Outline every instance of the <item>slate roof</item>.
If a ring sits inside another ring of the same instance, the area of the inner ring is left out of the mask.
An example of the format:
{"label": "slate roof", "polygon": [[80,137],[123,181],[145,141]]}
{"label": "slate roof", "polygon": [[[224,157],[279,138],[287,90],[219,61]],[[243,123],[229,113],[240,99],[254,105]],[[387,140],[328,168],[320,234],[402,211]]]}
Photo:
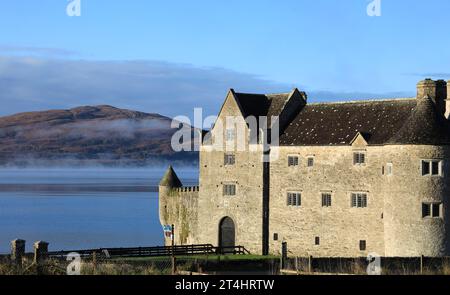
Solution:
{"label": "slate roof", "polygon": [[161,180],[159,185],[162,186],[170,187],[175,188],[182,187],[182,183],[174,171],[172,166],[169,166],[169,167],[165,174]]}
{"label": "slate roof", "polygon": [[272,116],[278,116],[281,112],[284,106],[288,100],[290,95],[289,93],[277,94],[270,94],[266,95],[262,94],[257,94],[235,93],[236,99],[240,106],[241,106],[244,118],[246,118],[249,116],[254,116],[257,118],[261,116],[266,116],[269,118]]}
{"label": "slate roof", "polygon": [[442,115],[438,115],[432,102],[428,97],[420,100],[412,99],[378,100],[337,103],[323,103],[306,105],[291,122],[280,137],[280,145],[291,146],[322,145],[349,145],[357,133],[361,132],[369,144],[377,145],[384,144],[449,144],[450,140],[448,122]]}
{"label": "slate roof", "polygon": [[399,130],[388,142],[393,144],[397,143],[408,144],[429,144],[433,145],[446,144],[450,143],[450,134],[449,121],[437,112],[434,104],[429,97],[418,101],[415,109]]}

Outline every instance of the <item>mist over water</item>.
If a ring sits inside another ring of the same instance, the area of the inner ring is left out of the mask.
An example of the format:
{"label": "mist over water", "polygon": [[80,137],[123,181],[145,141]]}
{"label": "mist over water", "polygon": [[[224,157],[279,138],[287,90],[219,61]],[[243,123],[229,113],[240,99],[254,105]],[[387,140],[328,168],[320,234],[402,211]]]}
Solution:
{"label": "mist over water", "polygon": [[[157,168],[61,168],[45,169],[41,168],[27,169],[12,168],[0,169],[0,253],[8,253],[10,249],[10,241],[17,238],[25,239],[27,243],[27,251],[31,251],[33,242],[40,240],[48,241],[50,250],[75,250],[88,248],[150,246],[160,245],[164,242],[159,220],[157,186],[167,167]],[[197,167],[175,167],[177,173],[185,185],[197,184],[198,180]]]}

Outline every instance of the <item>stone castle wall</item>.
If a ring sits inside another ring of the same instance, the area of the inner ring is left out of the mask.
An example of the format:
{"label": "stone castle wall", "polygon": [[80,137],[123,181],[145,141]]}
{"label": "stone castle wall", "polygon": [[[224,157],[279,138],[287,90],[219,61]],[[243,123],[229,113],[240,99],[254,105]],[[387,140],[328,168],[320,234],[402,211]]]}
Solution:
{"label": "stone castle wall", "polygon": [[[199,243],[210,243],[217,246],[219,242],[219,226],[222,219],[226,217],[232,218],[235,224],[236,238],[236,245],[243,245],[253,253],[260,253],[262,248],[262,180],[263,174],[261,158],[261,153],[245,151],[235,153],[236,164],[231,166],[224,166],[224,157],[225,151],[213,151],[211,146],[203,145],[200,152],[200,189],[198,206],[200,214],[198,222],[199,226],[198,239]],[[238,107],[233,99],[227,98],[223,106],[219,119],[225,121],[225,116],[234,116],[239,113]],[[223,187],[225,183],[236,183],[236,196],[223,196]],[[224,134],[218,133],[215,127],[212,132],[215,139],[222,135],[223,142],[226,142]],[[249,129],[245,129],[245,138],[248,138]]]}
{"label": "stone castle wall", "polygon": [[[368,251],[359,251],[359,240],[367,240],[368,250],[384,255],[383,194],[378,191],[384,184],[381,175],[381,168],[384,161],[380,152],[369,150],[367,157],[367,164],[363,166],[353,166],[353,150],[352,146],[338,147],[318,147],[279,147],[279,160],[271,162],[270,209],[270,229],[271,237],[270,248],[272,253],[279,253],[281,246],[281,242],[286,241],[291,254],[301,256],[365,256]],[[351,192],[368,192],[368,208],[351,208]],[[287,192],[300,192],[302,204],[298,207],[287,207]],[[321,193],[330,193],[332,197],[331,207],[322,207]],[[300,161],[299,166],[289,167],[287,160],[289,154],[299,156]],[[307,167],[307,157],[314,157],[314,167]],[[320,245],[315,245],[316,236],[320,238]],[[278,233],[278,241],[274,241],[272,236]]]}
{"label": "stone castle wall", "polygon": [[[450,146],[414,145],[368,145],[362,133],[358,134],[349,146],[288,146],[272,147],[269,179],[269,253],[279,254],[283,240],[288,243],[289,256],[319,256],[359,257],[374,252],[382,256],[437,256],[450,255],[450,220],[447,215],[449,211],[450,181]],[[248,145],[249,129],[245,127],[243,137],[246,151],[236,151],[236,145],[229,150],[235,155],[235,165],[226,166],[223,159],[228,150],[217,151],[207,142],[200,147],[199,190],[187,191],[183,188],[160,187],[160,216],[162,224],[176,224],[176,244],[208,244],[219,245],[219,225],[226,216],[234,220],[236,244],[245,247],[254,254],[262,254],[263,218],[263,167],[261,145]],[[240,107],[230,90],[219,115],[219,121],[225,122],[227,116],[241,116]],[[442,176],[422,176],[422,160],[442,160]],[[422,218],[422,206],[423,202],[442,202],[442,218]],[[355,208],[351,206],[351,193],[367,193],[367,208]],[[212,141],[226,143],[226,128],[221,129],[216,125],[212,130]],[[287,206],[287,192],[301,193],[301,206]],[[236,184],[236,196],[223,196],[223,184]],[[366,162],[362,165],[354,165],[353,158],[356,151],[365,153]],[[332,203],[330,207],[322,207],[322,193],[331,193]],[[288,155],[299,156],[300,162],[298,166],[288,167]],[[387,165],[392,163],[393,175],[387,175]],[[311,156],[314,160],[314,165],[307,168],[307,160]],[[360,250],[360,241],[366,241],[366,250]],[[246,126],[243,117],[237,123]]]}
{"label": "stone castle wall", "polygon": [[[272,253],[279,253],[282,241],[287,241],[290,252],[295,255],[332,256],[348,257],[365,256],[372,251],[383,256],[440,256],[450,254],[449,248],[445,243],[449,227],[448,218],[440,219],[422,218],[422,202],[433,201],[443,201],[449,193],[447,184],[449,175],[441,177],[427,177],[421,175],[421,159],[448,159],[450,150],[446,148],[429,146],[370,146],[365,148],[359,147],[344,146],[340,147],[279,147],[280,159],[272,163],[271,168],[270,230],[271,238],[270,248]],[[351,192],[366,192],[368,196],[368,208],[351,208]],[[302,205],[298,207],[287,207],[286,196],[289,191],[302,193]],[[353,166],[353,154],[354,150],[364,150],[366,154],[366,164],[362,166]],[[301,160],[299,167],[287,167],[287,155],[299,155]],[[321,192],[330,192],[332,196],[332,207],[322,207]],[[393,176],[388,176],[382,173],[388,163],[393,163]],[[365,251],[359,251],[359,240],[366,240],[367,247]],[[306,167],[306,158],[314,156],[314,167]],[[315,237],[320,237],[320,245],[315,245]],[[448,203],[444,201],[444,213],[448,208]],[[278,241],[273,240],[274,233],[278,233]]]}
{"label": "stone castle wall", "polygon": [[[160,221],[162,225],[175,225],[175,244],[178,245],[198,244],[197,234],[198,208],[198,187],[192,187],[170,188],[159,186],[159,209]],[[171,239],[165,236],[165,245],[171,245]]]}
{"label": "stone castle wall", "polygon": [[[394,164],[394,175],[387,180],[385,195],[385,220],[384,224],[386,252],[386,256],[416,256],[420,255],[431,256],[437,256],[450,255],[449,238],[450,225],[448,215],[450,190],[449,186],[450,174],[448,163],[450,156],[450,147],[416,146],[386,146],[383,151],[389,154]],[[421,163],[421,159],[443,159],[443,176],[421,176]],[[443,202],[443,219],[422,218],[421,202]]]}
{"label": "stone castle wall", "polygon": [[[383,256],[437,256],[450,255],[449,236],[450,225],[447,217],[450,173],[447,163],[442,166],[443,176],[421,176],[421,159],[450,159],[450,147],[393,145],[381,146],[365,146],[356,144],[352,146],[283,147],[273,148],[272,154],[278,154],[278,159],[271,162],[270,171],[269,248],[271,254],[279,254],[282,242],[287,241],[290,255],[337,256],[344,257],[365,256],[372,251]],[[198,187],[167,188],[160,186],[160,218],[162,224],[175,224],[176,244],[219,244],[219,223],[225,217],[231,217],[236,225],[236,245],[243,245],[254,254],[262,254],[262,171],[261,152],[236,152],[236,165],[224,166],[224,153],[203,147],[200,158],[200,192]],[[422,202],[443,202],[443,219],[422,218]],[[368,196],[368,208],[351,208],[351,192],[366,192]],[[287,192],[301,192],[302,202],[301,207],[290,207],[286,205]],[[354,151],[364,151],[366,155],[366,164],[362,166],[353,166],[353,155]],[[223,183],[237,183],[237,196],[223,196]],[[332,193],[332,207],[321,207],[321,192]],[[298,155],[300,160],[299,166],[288,167],[286,158],[290,155]],[[359,240],[366,240],[367,247],[364,252],[359,249]],[[393,164],[393,174],[388,177],[386,167],[389,162]],[[314,167],[307,167],[307,157],[314,157]],[[320,237],[320,245],[315,245],[315,237]],[[170,245],[170,239],[166,239],[166,244]],[[274,240],[275,233],[279,239]]]}

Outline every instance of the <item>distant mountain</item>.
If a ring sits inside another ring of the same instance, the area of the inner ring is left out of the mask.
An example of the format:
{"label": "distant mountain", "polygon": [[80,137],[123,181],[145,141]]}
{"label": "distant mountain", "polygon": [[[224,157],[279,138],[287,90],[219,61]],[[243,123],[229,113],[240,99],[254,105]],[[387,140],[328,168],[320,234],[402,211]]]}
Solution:
{"label": "distant mountain", "polygon": [[187,164],[194,164],[197,160],[197,153],[191,152],[175,153],[171,147],[171,138],[176,129],[171,128],[171,119],[158,114],[146,113],[116,108],[111,106],[103,105],[101,106],[85,106],[67,110],[56,110],[22,113],[10,116],[0,117],[0,165],[36,166],[47,165],[58,166],[71,165],[139,165],[162,164],[166,162],[183,162]]}

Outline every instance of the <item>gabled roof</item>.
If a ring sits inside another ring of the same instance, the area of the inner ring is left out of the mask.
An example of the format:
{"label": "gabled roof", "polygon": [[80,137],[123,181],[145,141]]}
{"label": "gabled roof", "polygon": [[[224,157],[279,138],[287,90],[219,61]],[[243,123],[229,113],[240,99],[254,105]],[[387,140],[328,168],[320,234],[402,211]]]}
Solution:
{"label": "gabled roof", "polygon": [[276,94],[268,94],[270,95],[260,94],[235,93],[235,97],[242,110],[244,118],[251,116],[258,118],[261,116],[278,116],[287,102],[290,97],[290,93]]}
{"label": "gabled roof", "polygon": [[272,117],[281,117],[288,104],[295,99],[302,99],[306,104],[306,92],[300,92],[296,87],[292,92],[288,93],[272,94],[261,94],[233,93],[235,99],[241,110],[242,115],[246,118],[250,116],[257,118],[259,124],[258,118],[262,116],[267,117],[267,122],[269,129],[274,122],[272,122]]}
{"label": "gabled roof", "polygon": [[280,145],[302,146],[307,145],[349,145],[359,131],[363,135],[370,145],[384,144],[438,144],[449,143],[447,132],[448,122],[444,119],[438,119],[437,114],[434,110],[434,106],[429,99],[424,102],[414,99],[395,99],[393,100],[381,100],[359,101],[340,103],[323,103],[306,105],[289,125],[280,137]]}
{"label": "gabled roof", "polygon": [[356,138],[363,138],[368,145],[407,144],[442,145],[450,145],[450,122],[438,111],[433,100],[428,95],[417,98],[407,98],[376,100],[366,100],[341,102],[306,104],[306,94],[295,89],[292,93],[270,94],[258,94],[238,93],[230,90],[244,118],[251,116],[258,117],[267,116],[271,127],[270,117],[279,115],[283,120],[278,143],[285,146],[334,145],[351,145]]}
{"label": "gabled roof", "polygon": [[174,171],[172,166],[169,166],[168,169],[165,174],[161,180],[159,185],[162,186],[171,187],[173,188],[182,187],[182,183]]}
{"label": "gabled roof", "polygon": [[368,143],[369,137],[370,139],[370,134],[365,133],[361,132],[357,132],[357,133],[353,139],[350,142],[351,145],[359,145],[357,144],[367,145]]}

